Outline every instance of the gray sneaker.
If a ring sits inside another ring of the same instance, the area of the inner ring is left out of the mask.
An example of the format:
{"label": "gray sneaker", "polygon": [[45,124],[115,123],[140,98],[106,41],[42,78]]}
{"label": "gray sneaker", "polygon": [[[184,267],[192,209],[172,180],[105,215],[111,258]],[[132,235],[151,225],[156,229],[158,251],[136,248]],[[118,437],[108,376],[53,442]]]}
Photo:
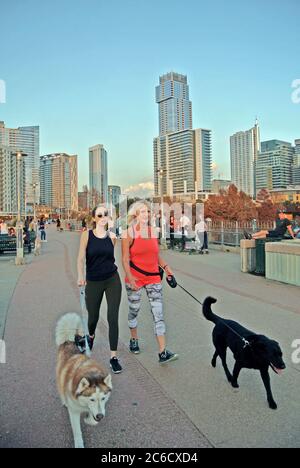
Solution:
{"label": "gray sneaker", "polygon": [[159,353],[159,363],[162,364],[163,364],[177,360],[179,358],[178,354],[173,353],[167,350],[166,350],[161,353]]}

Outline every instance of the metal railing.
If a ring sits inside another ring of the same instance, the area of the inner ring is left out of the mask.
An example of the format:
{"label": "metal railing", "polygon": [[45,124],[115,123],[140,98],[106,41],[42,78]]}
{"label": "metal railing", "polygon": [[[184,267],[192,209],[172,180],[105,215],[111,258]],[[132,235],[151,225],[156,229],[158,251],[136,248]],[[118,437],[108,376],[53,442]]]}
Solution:
{"label": "metal railing", "polygon": [[275,228],[276,222],[259,222],[255,221],[249,222],[230,222],[226,221],[216,222],[208,222],[208,231],[209,243],[213,244],[236,247],[240,247],[240,242],[244,237],[244,231],[246,231],[253,234],[254,233],[261,230],[271,230]]}

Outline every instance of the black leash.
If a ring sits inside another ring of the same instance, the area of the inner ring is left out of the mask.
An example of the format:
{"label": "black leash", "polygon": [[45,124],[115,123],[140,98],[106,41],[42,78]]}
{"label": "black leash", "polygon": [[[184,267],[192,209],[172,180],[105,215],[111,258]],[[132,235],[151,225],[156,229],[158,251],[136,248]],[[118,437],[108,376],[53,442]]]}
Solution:
{"label": "black leash", "polygon": [[[219,317],[220,322],[221,322],[237,336],[244,342],[244,349],[249,346],[250,348],[250,343],[243,337],[240,335],[234,330],[225,322],[220,318]],[[198,303],[202,306],[203,306],[203,303],[201,302],[195,297],[187,290],[184,287],[177,283],[178,286],[184,291],[192,298]]]}

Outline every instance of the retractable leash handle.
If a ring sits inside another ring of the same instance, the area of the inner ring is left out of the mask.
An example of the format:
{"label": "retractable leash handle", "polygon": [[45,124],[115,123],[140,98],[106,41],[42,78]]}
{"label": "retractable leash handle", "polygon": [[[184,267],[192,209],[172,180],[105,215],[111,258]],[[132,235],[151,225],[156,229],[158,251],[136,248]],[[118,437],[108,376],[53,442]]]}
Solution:
{"label": "retractable leash handle", "polygon": [[87,337],[88,333],[88,329],[86,320],[84,316],[86,310],[85,293],[85,288],[86,287],[82,286],[80,288],[80,302],[82,314],[82,318],[83,328],[85,336],[85,354],[89,357],[91,356],[91,352],[89,347]]}
{"label": "retractable leash handle", "polygon": [[165,274],[166,272],[166,280],[170,287],[174,289],[175,288],[176,288],[178,284],[177,283],[176,279],[174,275],[167,275],[165,268],[161,267],[160,267],[164,272]]}

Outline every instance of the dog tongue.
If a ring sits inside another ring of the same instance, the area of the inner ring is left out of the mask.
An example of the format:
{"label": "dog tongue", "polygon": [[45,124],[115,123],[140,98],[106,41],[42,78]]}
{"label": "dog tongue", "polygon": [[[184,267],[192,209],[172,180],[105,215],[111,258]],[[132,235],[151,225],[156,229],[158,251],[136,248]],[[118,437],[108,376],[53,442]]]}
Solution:
{"label": "dog tongue", "polygon": [[279,369],[275,368],[276,371],[278,375],[282,375],[283,374],[283,370],[281,369]]}

